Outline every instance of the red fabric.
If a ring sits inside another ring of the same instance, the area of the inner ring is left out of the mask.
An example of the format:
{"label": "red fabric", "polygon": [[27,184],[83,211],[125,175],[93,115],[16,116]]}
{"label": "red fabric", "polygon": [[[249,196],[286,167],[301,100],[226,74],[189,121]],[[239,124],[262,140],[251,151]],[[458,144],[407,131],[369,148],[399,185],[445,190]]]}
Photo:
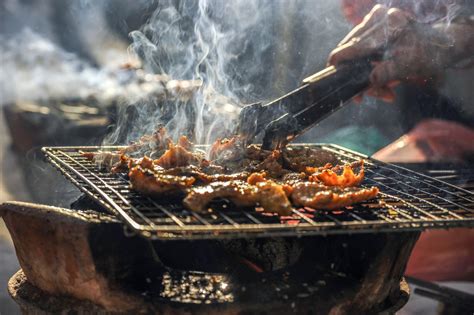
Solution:
{"label": "red fabric", "polygon": [[[454,281],[458,280],[469,281],[474,281],[474,229],[459,229],[429,231],[423,232],[415,247],[408,263],[406,274],[430,281]],[[474,155],[474,130],[453,122],[431,119],[420,123],[409,133],[372,156],[377,159],[389,162],[422,162],[442,160],[462,160],[463,156]]]}
{"label": "red fabric", "polygon": [[348,21],[355,25],[359,24],[362,20],[365,15],[369,13],[372,8],[378,2],[375,0],[342,0],[342,10],[344,15]]}
{"label": "red fabric", "polygon": [[469,128],[454,122],[450,122],[436,119],[430,119],[421,122],[411,131],[393,143],[382,149],[373,155],[374,158],[388,162],[409,162],[462,161],[465,156],[474,156],[474,129]]}
{"label": "red fabric", "polygon": [[407,266],[406,273],[407,275],[423,279],[429,281],[474,281],[474,229],[465,229],[459,228],[448,230],[436,230],[423,232],[420,238],[416,244]]}

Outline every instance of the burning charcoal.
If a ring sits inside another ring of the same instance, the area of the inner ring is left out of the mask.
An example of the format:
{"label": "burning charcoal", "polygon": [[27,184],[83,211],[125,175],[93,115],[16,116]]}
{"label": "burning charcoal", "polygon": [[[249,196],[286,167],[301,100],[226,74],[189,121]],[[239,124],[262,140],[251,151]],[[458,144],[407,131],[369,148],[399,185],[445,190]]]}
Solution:
{"label": "burning charcoal", "polygon": [[301,254],[303,250],[300,243],[294,239],[276,238],[272,239],[235,240],[222,241],[223,245],[231,252],[242,255],[244,253],[245,257],[251,261],[263,271],[272,271],[285,268],[294,264],[301,258]]}

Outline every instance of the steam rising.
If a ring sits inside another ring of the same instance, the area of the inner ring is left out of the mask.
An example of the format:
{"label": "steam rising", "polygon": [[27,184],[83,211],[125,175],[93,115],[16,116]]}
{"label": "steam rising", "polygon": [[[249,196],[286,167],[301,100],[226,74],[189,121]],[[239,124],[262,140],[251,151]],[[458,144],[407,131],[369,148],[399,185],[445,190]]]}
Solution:
{"label": "steam rising", "polygon": [[[96,97],[99,101],[118,100],[120,107],[117,125],[103,144],[125,144],[153,131],[159,123],[165,125],[174,138],[185,133],[198,143],[208,143],[229,133],[232,129],[239,107],[244,104],[276,97],[296,87],[304,77],[320,69],[325,62],[326,55],[348,29],[340,18],[334,19],[335,14],[340,14],[339,6],[331,2],[303,1],[297,5],[271,0],[247,1],[209,1],[162,1],[146,25],[129,35],[132,42],[129,53],[140,57],[145,70],[134,75],[131,71],[107,68],[97,68],[57,46],[47,39],[29,30],[22,31],[11,40],[2,42],[4,68],[1,77],[3,102],[18,100],[40,100]],[[80,28],[89,27],[81,24]]]}
{"label": "steam rising", "polygon": [[1,99],[0,104],[5,104],[17,101],[40,101],[78,99],[86,100],[92,97],[96,99],[98,105],[105,105],[113,101],[124,103],[135,102],[155,94],[160,94],[164,88],[155,82],[167,80],[162,76],[151,76],[141,72],[136,72],[132,69],[124,69],[116,67],[108,67],[98,68],[81,59],[76,55],[61,48],[48,39],[26,28],[7,41],[0,37],[0,49],[2,53],[2,70],[0,74],[0,91]]}
{"label": "steam rising", "polygon": [[[158,124],[165,125],[174,138],[186,133],[196,143],[208,143],[232,131],[239,107],[243,104],[277,97],[298,86],[302,79],[324,67],[328,54],[351,28],[342,17],[339,1],[313,1],[236,0],[228,1],[210,0],[190,1],[164,0],[159,2],[159,6],[150,19],[141,29],[131,33],[130,55],[136,54],[142,60],[144,71],[136,74],[126,70],[95,68],[31,31],[25,30],[12,40],[2,42],[2,69],[0,76],[2,103],[23,99],[85,98],[92,95],[100,100],[118,98],[121,105],[117,126],[103,144],[123,144],[153,132]],[[427,23],[442,19],[449,21],[457,14],[460,6],[449,0],[424,1],[404,0],[378,0],[383,4],[410,10]],[[332,132],[339,127],[355,123],[354,117],[374,124],[369,111],[376,112],[375,100],[366,101],[367,105],[347,110],[348,114],[335,114],[327,124],[319,126],[317,136]],[[396,115],[387,115],[394,125],[398,123]],[[313,135],[309,141],[318,140]],[[387,122],[380,127],[386,129]]]}
{"label": "steam rising", "polygon": [[16,36],[8,40],[0,39],[2,55],[2,70],[0,74],[0,80],[2,103],[8,103],[17,100],[46,100],[54,98],[66,98],[79,97],[83,98],[97,92],[106,90],[115,83],[106,71],[101,71],[92,67],[87,63],[79,59],[76,55],[64,51],[47,39],[28,29],[24,29]]}
{"label": "steam rising", "polygon": [[240,1],[184,1],[176,3],[175,1],[162,1],[148,23],[139,31],[135,31],[130,34],[133,41],[131,48],[143,60],[145,72],[165,74],[174,79],[202,83],[190,100],[167,102],[152,102],[136,104],[133,111],[138,118],[134,122],[142,126],[132,128],[132,134],[137,135],[152,131],[158,123],[164,124],[175,138],[180,134],[188,134],[196,143],[209,143],[229,132],[232,128],[237,112],[236,104],[246,103],[255,100],[258,96],[256,89],[259,85],[255,83],[255,79],[261,77],[266,68],[262,67],[264,54],[274,40],[271,34],[258,29],[263,22],[261,12],[270,12],[270,2]]}
{"label": "steam rising", "polygon": [[416,19],[420,22],[425,23],[431,23],[442,20],[449,24],[460,12],[462,9],[460,4],[458,4],[464,0],[379,0],[378,2],[388,7],[396,7],[411,13],[415,15]]}

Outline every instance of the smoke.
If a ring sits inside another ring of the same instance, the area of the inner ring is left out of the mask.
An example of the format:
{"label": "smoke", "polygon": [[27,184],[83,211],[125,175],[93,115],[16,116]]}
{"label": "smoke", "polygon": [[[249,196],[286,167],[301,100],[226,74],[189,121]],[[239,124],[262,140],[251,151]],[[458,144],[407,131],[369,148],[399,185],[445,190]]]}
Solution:
{"label": "smoke", "polygon": [[277,97],[298,86],[303,78],[319,70],[325,63],[328,53],[347,30],[347,25],[341,18],[338,3],[322,1],[300,1],[296,2],[264,0],[252,1],[238,0],[230,1],[204,0],[200,1],[161,1],[147,24],[130,34],[132,41],[131,50],[140,57],[147,72],[165,74],[176,80],[190,80],[203,83],[186,102],[151,101],[134,104],[123,111],[116,131],[107,141],[111,143],[135,139],[141,135],[152,132],[156,125],[165,125],[174,138],[183,133],[189,135],[196,143],[209,143],[230,133],[234,126],[239,106]]}
{"label": "smoke", "polygon": [[462,11],[461,3],[466,0],[390,0],[379,0],[378,2],[388,7],[395,7],[404,10],[413,14],[417,21],[424,23],[432,23],[440,21],[444,21],[448,24]]}
{"label": "smoke", "polygon": [[2,69],[0,73],[0,93],[1,97],[0,104],[7,104],[19,101],[42,101],[46,106],[50,100],[65,100],[94,98],[97,105],[106,105],[113,101],[119,101],[123,103],[137,101],[143,98],[160,92],[161,85],[157,85],[152,82],[166,79],[158,76],[148,76],[142,72],[137,72],[133,69],[122,68],[115,66],[95,67],[75,54],[64,50],[49,39],[27,28],[23,28],[17,35],[7,39],[0,36],[0,45]]}
{"label": "smoke", "polygon": [[[255,82],[266,72],[263,59],[275,36],[258,28],[266,22],[265,17],[271,12],[270,1],[230,1],[162,1],[148,23],[139,30],[130,34],[132,41],[131,49],[143,60],[143,65],[146,72],[165,74],[176,80],[188,80],[200,85],[194,92],[191,98],[186,100],[160,101],[151,100],[133,105],[133,109],[128,107],[122,116],[127,116],[118,127],[123,134],[124,123],[135,124],[127,130],[132,139],[144,133],[151,132],[159,124],[165,125],[174,138],[185,133],[198,143],[208,143],[227,134],[232,130],[239,104],[253,102],[259,95],[258,90],[261,85]],[[134,119],[130,123],[130,112],[133,112]],[[115,137],[107,139],[117,139],[117,131]]]}
{"label": "smoke", "polygon": [[[251,1],[238,0],[230,1],[205,0],[199,1],[161,1],[145,26],[130,34],[131,44],[129,52],[132,59],[135,54],[142,60],[144,71],[138,72],[127,70],[95,67],[54,44],[45,38],[29,30],[21,32],[11,40],[2,40],[2,63],[6,66],[0,78],[5,102],[24,99],[43,100],[95,96],[101,105],[103,100],[118,98],[121,105],[115,129],[103,144],[121,144],[135,140],[144,134],[152,132],[158,124],[165,125],[175,139],[179,134],[187,134],[197,143],[208,143],[229,133],[232,129],[240,105],[277,97],[298,86],[303,78],[321,69],[324,65],[329,52],[348,30],[347,24],[342,19],[338,2],[310,0],[294,2],[265,0]],[[89,28],[89,37],[95,34],[94,27],[101,24],[77,25],[77,29]]]}
{"label": "smoke", "polygon": [[8,40],[0,38],[0,49],[2,53],[2,70],[0,74],[0,83],[2,99],[1,104],[9,103],[19,100],[46,100],[54,98],[72,98],[77,97],[84,98],[95,92],[106,89],[108,85],[112,84],[106,73],[92,67],[87,63],[81,60],[74,54],[64,51],[47,39],[28,29],[24,29],[16,36]]}
{"label": "smoke", "polygon": [[140,55],[144,57],[146,69],[153,72],[165,73],[176,79],[196,79],[204,81],[204,86],[209,87],[233,99],[251,99],[256,96],[255,85],[251,83],[251,78],[260,76],[266,70],[261,68],[262,60],[270,46],[276,39],[274,34],[268,32],[265,26],[272,23],[269,15],[272,11],[271,1],[259,1],[251,2],[240,0],[231,2],[215,1],[180,2],[172,1],[163,1],[153,15],[150,21],[142,30],[130,33],[133,40],[132,48]]}
{"label": "smoke", "polygon": [[[26,27],[15,36],[8,39],[0,38],[0,44],[2,67],[0,74],[0,104],[6,104],[18,101],[42,101],[46,106],[49,101],[81,99],[85,101],[94,99],[94,104],[106,106],[114,102],[122,104],[136,103],[145,99],[156,98],[163,95],[167,84],[169,95],[175,90],[173,83],[167,76],[153,75],[128,67],[111,66],[95,67],[75,54],[64,50],[49,39],[38,34]],[[184,90],[195,88],[191,83]],[[134,62],[134,58],[129,58]]]}

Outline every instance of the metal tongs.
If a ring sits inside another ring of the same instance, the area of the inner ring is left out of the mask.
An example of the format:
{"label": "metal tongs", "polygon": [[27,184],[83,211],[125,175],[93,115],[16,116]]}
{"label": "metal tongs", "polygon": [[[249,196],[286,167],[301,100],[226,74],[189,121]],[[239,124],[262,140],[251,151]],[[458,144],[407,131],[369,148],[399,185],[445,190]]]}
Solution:
{"label": "metal tongs", "polygon": [[[357,38],[376,52],[367,57],[335,66],[330,66],[304,79],[300,87],[281,97],[265,104],[257,103],[243,107],[240,113],[236,133],[244,138],[245,144],[249,144],[262,141],[262,149],[271,150],[281,148],[298,136],[317,124],[342,107],[353,97],[368,88],[370,82],[369,77],[373,67],[372,62],[381,58],[387,47],[387,41],[376,43],[371,38],[374,33],[381,25],[376,23]],[[341,43],[351,36],[351,32]]]}
{"label": "metal tongs", "polygon": [[262,148],[268,150],[279,149],[340,108],[350,99],[367,88],[369,84],[369,75],[372,69],[370,61],[366,59],[356,61],[348,65],[335,67],[331,66],[305,79],[300,87],[281,97],[266,104],[258,103],[243,107],[240,113],[237,134],[243,136],[247,144],[258,142],[262,138]]}

